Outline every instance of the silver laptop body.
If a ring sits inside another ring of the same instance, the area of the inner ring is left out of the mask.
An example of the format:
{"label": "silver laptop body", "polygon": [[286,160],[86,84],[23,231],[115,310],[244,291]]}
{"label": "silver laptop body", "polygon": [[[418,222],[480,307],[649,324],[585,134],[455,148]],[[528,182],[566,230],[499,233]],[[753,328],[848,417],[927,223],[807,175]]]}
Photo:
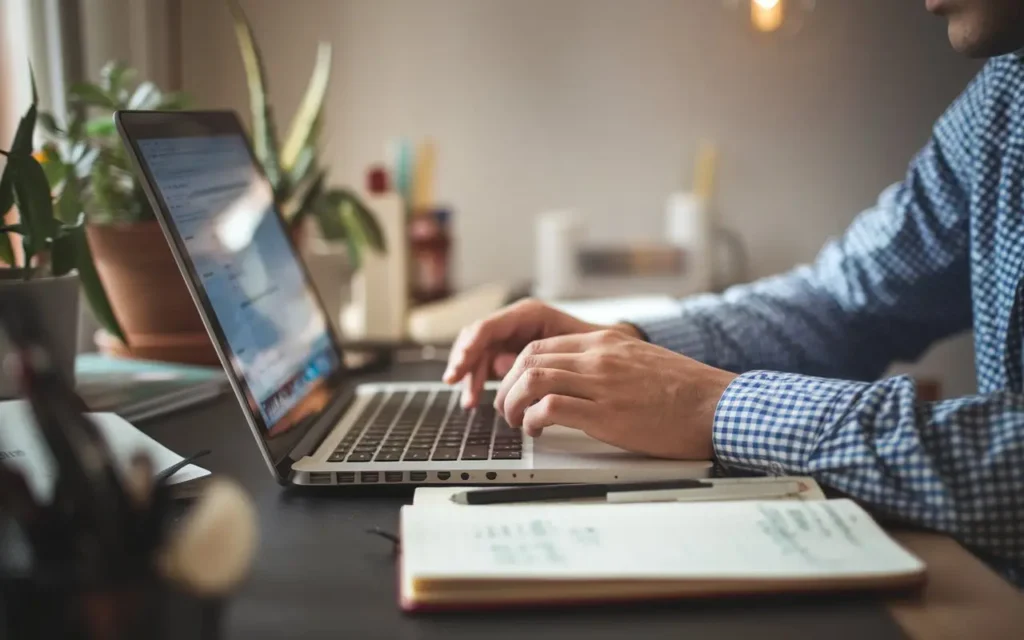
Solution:
{"label": "silver laptop body", "polygon": [[458,391],[440,383],[410,382],[355,384],[345,372],[342,348],[274,204],[271,185],[259,167],[237,116],[232,112],[125,112],[115,114],[118,129],[220,358],[263,457],[279,482],[290,485],[490,484],[638,481],[707,476],[712,463],[660,460],[629,453],[565,427],[549,427],[540,438],[528,438],[496,415],[488,399],[468,413],[458,406]]}

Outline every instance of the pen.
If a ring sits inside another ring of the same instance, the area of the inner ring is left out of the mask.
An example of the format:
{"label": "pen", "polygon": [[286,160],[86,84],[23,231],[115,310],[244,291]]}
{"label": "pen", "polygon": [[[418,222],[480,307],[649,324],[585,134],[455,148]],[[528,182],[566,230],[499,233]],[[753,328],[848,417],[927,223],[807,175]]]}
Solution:
{"label": "pen", "polygon": [[693,479],[675,479],[677,480],[600,484],[563,484],[515,487],[510,488],[469,490],[453,495],[450,499],[457,504],[472,505],[498,504],[591,498],[609,498],[615,492],[641,492],[675,490],[710,489],[714,487],[711,483]]}
{"label": "pen", "polygon": [[793,496],[798,496],[801,492],[802,484],[796,481],[781,482],[761,485],[747,484],[708,484],[708,486],[684,491],[676,489],[645,489],[608,493],[607,502],[614,503],[681,501],[701,501],[754,500],[777,499]]}

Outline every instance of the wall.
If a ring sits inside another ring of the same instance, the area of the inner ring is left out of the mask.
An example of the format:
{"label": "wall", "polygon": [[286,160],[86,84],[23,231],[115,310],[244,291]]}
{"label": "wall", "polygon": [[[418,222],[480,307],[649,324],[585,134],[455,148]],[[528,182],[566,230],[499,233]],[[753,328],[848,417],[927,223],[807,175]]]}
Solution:
{"label": "wall", "polygon": [[[754,275],[770,274],[812,258],[826,237],[840,232],[883,186],[901,177],[908,159],[927,137],[930,125],[978,67],[950,52],[943,25],[916,2],[821,0],[803,32],[788,38],[759,36],[716,0],[243,0],[262,45],[278,120],[286,123],[296,107],[313,61],[315,40],[330,40],[335,46],[325,157],[337,181],[356,182],[367,163],[381,159],[385,142],[396,134],[432,135],[440,142],[439,195],[456,208],[457,280],[463,284],[530,277],[532,258],[532,216],[544,208],[570,206],[587,213],[595,239],[656,237],[661,228],[661,208],[666,193],[687,182],[697,141],[714,138],[723,154],[718,191],[722,220],[739,230],[750,249]],[[226,10],[220,1],[182,0],[183,84],[207,105],[246,110],[244,80]],[[948,392],[966,392],[974,386],[968,338],[933,354],[919,369],[944,373]]]}

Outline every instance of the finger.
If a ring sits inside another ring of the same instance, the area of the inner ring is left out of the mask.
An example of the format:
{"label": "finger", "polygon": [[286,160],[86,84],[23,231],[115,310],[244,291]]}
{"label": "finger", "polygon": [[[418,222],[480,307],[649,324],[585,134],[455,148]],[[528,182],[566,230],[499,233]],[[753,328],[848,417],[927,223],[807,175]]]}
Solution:
{"label": "finger", "polygon": [[468,327],[462,331],[453,346],[449,361],[449,366],[442,379],[451,384],[459,380],[476,367],[482,354],[497,344],[508,340],[521,333],[524,342],[529,340],[529,336],[538,334],[541,328],[540,317],[545,307],[535,301],[524,301],[510,306]]}
{"label": "finger", "polygon": [[564,395],[593,400],[593,378],[576,373],[557,369],[528,369],[518,380],[506,396],[504,403],[504,416],[509,425],[516,427],[521,426],[526,409],[549,394]]}
{"label": "finger", "polygon": [[475,370],[474,370],[466,376],[465,383],[461,397],[461,404],[464,409],[469,409],[476,406],[485,383],[486,383],[491,366],[490,354],[483,354]]}
{"label": "finger", "polygon": [[495,375],[500,378],[504,378],[511,369],[514,364],[518,354],[512,353],[501,353],[495,357],[493,367]]}
{"label": "finger", "polygon": [[527,408],[523,420],[523,429],[530,437],[538,437],[546,427],[558,425],[564,426],[585,431],[591,425],[601,418],[597,403],[592,400],[562,395],[551,394]]}
{"label": "finger", "polygon": [[513,365],[503,378],[495,397],[495,407],[501,415],[504,415],[505,401],[509,392],[516,384],[525,371],[532,369],[555,369],[579,373],[584,373],[583,369],[582,354],[543,354],[535,355],[524,350],[516,359]]}
{"label": "finger", "polygon": [[442,378],[443,381],[449,384],[454,384],[460,381],[472,367],[466,363],[465,343],[472,338],[470,337],[473,326],[462,329],[454,342],[449,354],[448,364]]}
{"label": "finger", "polygon": [[[590,347],[595,346],[608,337],[603,334],[608,332],[596,332],[592,333],[565,335],[534,341],[525,346],[518,356],[511,370],[505,375],[495,400],[495,406],[499,413],[504,415],[504,401],[508,392],[517,381],[522,371],[531,366],[537,366],[536,360],[542,356],[550,354],[578,354]],[[582,373],[577,366],[570,369]]]}

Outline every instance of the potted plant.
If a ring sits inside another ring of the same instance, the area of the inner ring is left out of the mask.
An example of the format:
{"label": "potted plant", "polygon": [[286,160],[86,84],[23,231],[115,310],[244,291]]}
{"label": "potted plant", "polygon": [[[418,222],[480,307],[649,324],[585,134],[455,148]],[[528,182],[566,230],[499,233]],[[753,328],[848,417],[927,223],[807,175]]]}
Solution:
{"label": "potted plant", "polygon": [[[69,178],[76,182],[80,210],[86,213],[86,232],[99,276],[109,297],[114,321],[99,320],[102,327],[95,340],[102,351],[113,355],[196,364],[218,365],[216,354],[149,203],[133,171],[112,119],[112,112],[123,109],[168,110],[186,107],[187,99],[182,93],[165,93],[150,81],[136,82],[136,71],[114,61],[104,67],[100,83],[77,83],[68,91],[69,122],[59,124],[52,116],[43,115],[40,122],[53,138],[45,149],[73,171]],[[50,182],[65,177],[54,173]]]}
{"label": "potted plant", "polygon": [[315,64],[306,90],[283,143],[279,143],[260,50],[248,20],[237,0],[227,0],[246,73],[251,114],[251,136],[256,155],[273,188],[274,198],[290,230],[293,241],[302,253],[323,299],[330,304],[331,320],[336,321],[342,298],[338,291],[358,268],[365,251],[386,251],[383,232],[372,213],[352,190],[328,185],[327,169],[319,161],[319,143],[324,124],[324,102],[330,78],[332,49],[328,42],[319,42]]}
{"label": "potted plant", "polygon": [[[58,160],[34,151],[33,140],[38,120],[36,85],[32,79],[32,104],[20,121],[10,148],[0,152],[6,159],[0,179],[0,260],[5,266],[0,269],[0,304],[5,299],[29,300],[38,310],[52,344],[58,368],[73,383],[77,340],[79,285],[83,288],[98,318],[117,334],[119,330],[93,265],[85,232],[84,218],[78,205],[77,181],[62,181],[53,192],[44,165],[57,172]],[[13,382],[0,372],[0,397],[10,397],[17,394]],[[61,163],[59,168],[67,173],[69,168]]]}

